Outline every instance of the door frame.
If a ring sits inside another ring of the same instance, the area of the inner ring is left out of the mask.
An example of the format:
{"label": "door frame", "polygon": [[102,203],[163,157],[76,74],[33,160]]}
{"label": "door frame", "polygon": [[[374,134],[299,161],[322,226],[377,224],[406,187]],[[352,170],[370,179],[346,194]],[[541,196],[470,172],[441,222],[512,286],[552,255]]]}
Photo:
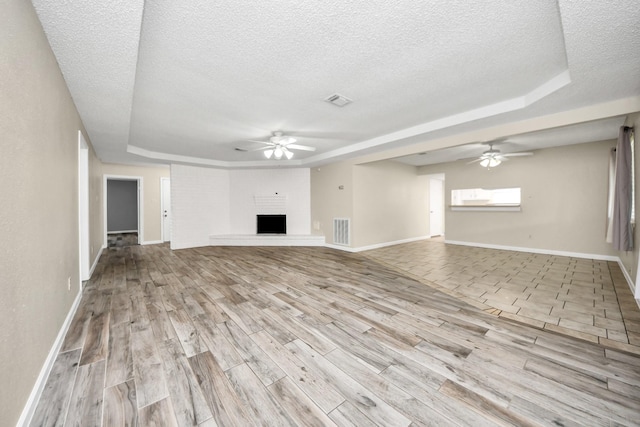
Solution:
{"label": "door frame", "polygon": [[107,206],[107,184],[108,180],[137,181],[137,203],[138,225],[137,234],[138,232],[138,245],[144,245],[143,236],[144,236],[143,229],[144,231],[143,217],[144,219],[143,205],[142,201],[144,200],[143,194],[143,177],[139,176],[116,175],[104,174],[103,177],[103,201],[104,237],[103,235],[104,241],[103,243],[104,247],[108,247],[108,230],[107,217],[108,213]]}
{"label": "door frame", "polygon": [[[164,198],[164,190],[163,186],[165,182],[169,182],[169,189],[170,187],[170,177],[160,177],[160,198],[161,202],[160,211],[161,239],[163,243],[171,240],[169,239],[165,239],[164,222],[164,207],[165,203]],[[171,222],[173,219],[171,216]],[[172,211],[171,214],[172,217]]]}
{"label": "door frame", "polygon": [[[429,183],[429,209],[430,213],[429,222],[429,234],[431,237],[438,236],[444,236],[446,232],[445,229],[445,200],[446,196],[445,191],[445,173],[435,174],[427,175]],[[431,186],[432,181],[439,181],[441,185],[442,194],[440,200],[438,200],[438,208],[441,212],[440,234],[433,234],[431,227],[431,211],[434,210],[432,204],[433,200],[431,192]]]}
{"label": "door frame", "polygon": [[90,279],[91,275],[91,261],[89,217],[89,147],[81,131],[78,129],[78,199],[79,231],[79,291],[82,291],[82,282]]}

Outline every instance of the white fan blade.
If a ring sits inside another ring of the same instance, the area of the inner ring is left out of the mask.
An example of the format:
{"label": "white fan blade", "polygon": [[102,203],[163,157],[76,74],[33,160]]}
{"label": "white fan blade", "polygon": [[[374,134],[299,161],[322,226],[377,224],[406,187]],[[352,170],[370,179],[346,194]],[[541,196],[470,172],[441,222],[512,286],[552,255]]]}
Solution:
{"label": "white fan blade", "polygon": [[483,160],[485,159],[481,157],[479,158],[478,158],[467,163],[465,164],[471,164],[482,161]]}
{"label": "white fan blade", "polygon": [[235,147],[235,150],[241,152],[246,152],[261,151],[266,150],[273,147],[269,146],[265,146],[267,147],[254,148],[254,149],[238,147]]}
{"label": "white fan blade", "polygon": [[316,149],[317,148],[308,146],[293,144],[289,144],[285,146],[290,149],[294,149],[308,151],[316,151]]}
{"label": "white fan blade", "polygon": [[275,144],[269,141],[265,141],[251,140],[247,140],[247,142],[261,143],[262,144],[273,145]]}
{"label": "white fan blade", "polygon": [[518,153],[510,153],[504,154],[501,156],[507,157],[511,157],[526,156],[530,156],[534,154],[533,152],[522,152]]}

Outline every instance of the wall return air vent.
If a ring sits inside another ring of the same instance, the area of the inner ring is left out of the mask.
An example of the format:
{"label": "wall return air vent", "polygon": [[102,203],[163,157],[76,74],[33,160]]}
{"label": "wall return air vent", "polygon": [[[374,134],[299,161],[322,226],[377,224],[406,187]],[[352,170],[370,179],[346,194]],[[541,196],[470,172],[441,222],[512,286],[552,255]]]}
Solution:
{"label": "wall return air vent", "polygon": [[334,218],[333,223],[333,243],[335,244],[349,246],[350,244],[350,219],[346,218]]}
{"label": "wall return air vent", "polygon": [[324,101],[328,102],[336,106],[341,107],[342,107],[354,101],[342,95],[336,93],[329,96],[324,99]]}

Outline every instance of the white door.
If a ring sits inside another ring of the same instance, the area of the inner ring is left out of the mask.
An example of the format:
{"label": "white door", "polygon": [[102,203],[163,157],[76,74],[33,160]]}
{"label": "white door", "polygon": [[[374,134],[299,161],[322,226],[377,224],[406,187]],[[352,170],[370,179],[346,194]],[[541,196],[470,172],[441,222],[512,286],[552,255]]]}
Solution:
{"label": "white door", "polygon": [[439,236],[444,234],[444,199],[443,195],[444,189],[444,180],[437,178],[430,178],[429,183],[430,181],[430,217],[429,221],[430,225],[430,236]]}
{"label": "white door", "polygon": [[162,221],[162,240],[166,242],[171,240],[171,223],[172,219],[171,212],[171,201],[170,182],[170,178],[161,178],[161,199]]}

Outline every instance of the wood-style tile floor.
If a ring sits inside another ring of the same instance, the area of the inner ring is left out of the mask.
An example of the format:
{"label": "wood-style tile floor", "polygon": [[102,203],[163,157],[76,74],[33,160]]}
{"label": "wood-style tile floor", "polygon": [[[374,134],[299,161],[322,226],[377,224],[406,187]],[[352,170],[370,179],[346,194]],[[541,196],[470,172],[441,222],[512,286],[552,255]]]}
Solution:
{"label": "wood-style tile floor", "polygon": [[640,409],[640,356],[497,317],[362,255],[321,248],[262,248],[216,247],[170,251],[167,245],[118,247],[105,251],[81,301],[37,408],[32,425],[102,426],[253,426],[423,426],[483,426],[506,425],[593,426],[638,425]]}
{"label": "wood-style tile floor", "polygon": [[491,313],[539,327],[640,354],[640,309],[618,264],[613,262],[445,244],[441,237],[368,251],[366,255],[428,284],[433,287]]}
{"label": "wood-style tile floor", "polygon": [[128,233],[123,233],[107,234],[107,242],[108,247],[118,247],[135,245],[139,244],[138,239],[138,232],[132,232]]}

